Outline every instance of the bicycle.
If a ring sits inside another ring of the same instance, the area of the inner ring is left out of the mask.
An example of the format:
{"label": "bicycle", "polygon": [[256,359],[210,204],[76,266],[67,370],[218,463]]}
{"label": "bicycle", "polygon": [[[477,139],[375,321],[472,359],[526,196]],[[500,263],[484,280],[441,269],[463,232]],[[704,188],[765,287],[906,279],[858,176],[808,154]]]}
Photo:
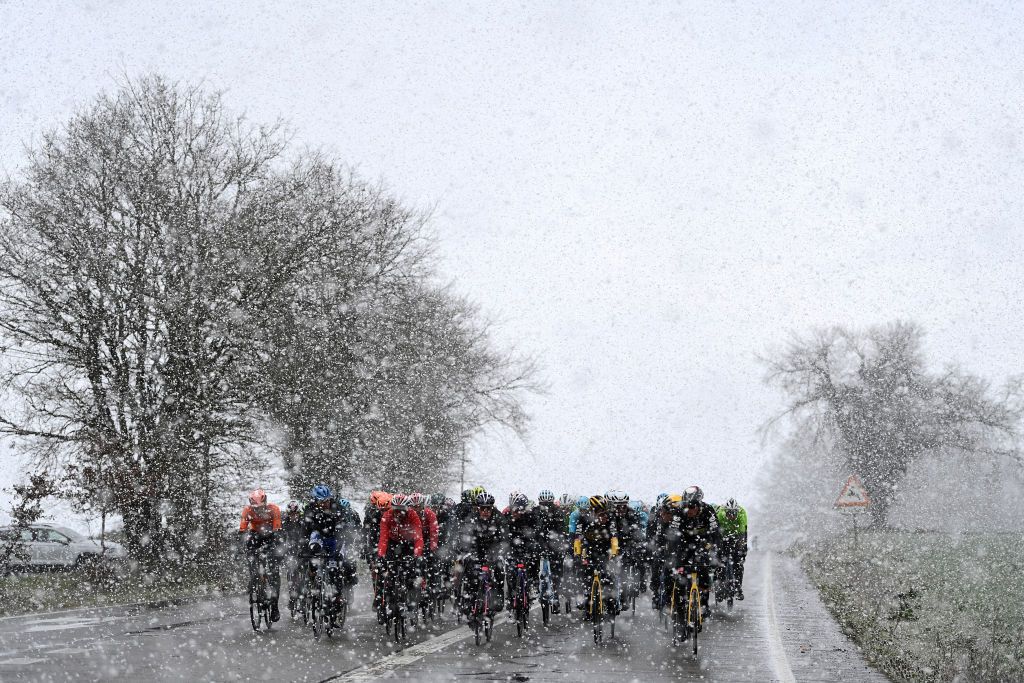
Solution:
{"label": "bicycle", "polygon": [[513,578],[513,582],[514,590],[512,594],[512,614],[516,622],[517,633],[517,637],[522,637],[527,627],[528,616],[530,607],[529,588],[529,583],[524,563],[516,563]]}
{"label": "bicycle", "polygon": [[[695,658],[698,653],[698,634],[702,631],[703,621],[703,615],[700,590],[698,580],[698,571],[696,567],[687,568],[681,567],[673,570],[673,586],[671,604],[671,610],[673,627],[672,642],[673,646],[677,646],[688,639],[692,639],[692,650]],[[688,576],[690,580],[685,612],[683,610],[682,591],[686,590],[683,583]],[[680,595],[677,601],[677,588]]]}
{"label": "bicycle", "polygon": [[289,589],[288,607],[291,621],[296,619],[296,612],[300,611],[304,585],[303,576],[305,568],[298,554],[293,552],[289,555],[288,560],[287,578]]}
{"label": "bicycle", "polygon": [[261,624],[265,624],[268,632],[271,628],[270,610],[271,606],[269,567],[269,554],[272,550],[270,546],[265,544],[256,549],[254,560],[250,564],[250,577],[248,591],[250,618],[253,630],[259,633]]}
{"label": "bicycle", "polygon": [[478,647],[481,643],[481,635],[488,642],[490,642],[493,630],[492,593],[492,572],[488,566],[482,565],[479,569],[479,574],[467,620],[470,627],[474,630],[475,642]]}
{"label": "bicycle", "polygon": [[594,565],[589,597],[587,604],[587,619],[593,623],[593,636],[595,644],[599,646],[603,644],[603,625],[605,621],[609,620],[611,640],[615,638],[616,598],[612,597],[605,598],[603,591],[605,585],[609,584],[608,579],[603,575],[600,567]]}
{"label": "bicycle", "polygon": [[450,562],[435,557],[433,570],[430,574],[430,594],[433,605],[433,609],[437,615],[442,615],[445,613],[447,601],[450,595],[450,590],[447,579],[450,572],[449,566]]}
{"label": "bicycle", "polygon": [[539,601],[541,606],[542,618],[542,622],[546,627],[549,623],[551,608],[559,603],[553,589],[553,581],[550,561],[547,555],[543,555],[540,560],[539,581],[538,585]]}
{"label": "bicycle", "polygon": [[334,631],[343,628],[347,615],[350,599],[344,571],[344,562],[345,552],[343,544],[333,558],[322,553],[314,555],[310,558],[310,569],[313,579],[314,591],[306,593],[307,601],[307,608],[304,612],[304,621],[311,621],[315,640],[325,634],[330,638]]}
{"label": "bicycle", "polygon": [[624,589],[621,594],[623,597],[622,603],[625,609],[630,610],[633,615],[635,615],[636,609],[636,603],[639,592],[638,583],[639,581],[637,567],[633,561],[624,563],[622,584]]}
{"label": "bicycle", "polygon": [[721,572],[716,572],[715,593],[716,604],[726,600],[728,611],[733,609],[736,592],[735,569],[732,556],[727,556],[723,562],[723,566],[719,568]]}
{"label": "bicycle", "polygon": [[385,568],[383,574],[383,597],[382,602],[385,606],[385,631],[394,638],[396,644],[403,645],[406,640],[406,623],[408,588],[404,573],[400,568],[403,563],[399,561],[391,561]]}

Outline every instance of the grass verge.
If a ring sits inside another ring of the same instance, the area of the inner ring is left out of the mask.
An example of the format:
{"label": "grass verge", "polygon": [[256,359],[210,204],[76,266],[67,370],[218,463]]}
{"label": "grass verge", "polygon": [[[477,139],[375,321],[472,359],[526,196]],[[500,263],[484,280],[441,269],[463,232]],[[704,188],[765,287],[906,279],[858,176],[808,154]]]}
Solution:
{"label": "grass verge", "polygon": [[126,604],[171,602],[182,599],[206,596],[213,597],[242,590],[230,580],[212,581],[186,576],[156,576],[128,573],[120,575],[88,569],[77,569],[68,571],[21,573],[0,577],[0,617],[58,610]]}
{"label": "grass verge", "polygon": [[1024,536],[1019,534],[955,535],[885,530],[859,533],[856,548],[850,535],[796,548],[803,565],[827,605],[848,634],[862,647],[869,660],[896,681],[928,682],[1024,681]]}

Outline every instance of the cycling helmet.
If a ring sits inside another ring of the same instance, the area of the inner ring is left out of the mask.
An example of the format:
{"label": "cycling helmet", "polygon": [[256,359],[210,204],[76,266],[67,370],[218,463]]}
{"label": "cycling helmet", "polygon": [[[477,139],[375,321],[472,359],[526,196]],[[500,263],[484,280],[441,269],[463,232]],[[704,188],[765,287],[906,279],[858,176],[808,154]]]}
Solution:
{"label": "cycling helmet", "polygon": [[641,512],[645,511],[645,507],[642,501],[636,500],[630,503],[630,508],[637,512]]}
{"label": "cycling helmet", "polygon": [[317,501],[323,501],[331,498],[332,494],[330,488],[324,484],[317,484],[312,491],[313,498]]}
{"label": "cycling helmet", "polygon": [[480,492],[475,496],[474,504],[479,507],[486,507],[493,506],[495,502],[494,496],[485,492]]}
{"label": "cycling helmet", "polygon": [[524,495],[518,490],[513,490],[509,495],[509,504],[510,508],[513,504],[513,501],[517,500],[518,496]]}
{"label": "cycling helmet", "polygon": [[566,508],[570,508],[573,503],[573,497],[567,493],[563,493],[559,498],[559,503],[562,507]]}
{"label": "cycling helmet", "polygon": [[287,503],[286,508],[286,514],[295,514],[300,512],[301,508],[299,502],[292,500]]}
{"label": "cycling helmet", "polygon": [[604,496],[596,495],[589,498],[589,508],[595,511],[606,511],[608,508],[608,500]]}
{"label": "cycling helmet", "polygon": [[510,496],[509,506],[511,510],[518,511],[522,511],[526,509],[529,503],[527,496],[521,493],[516,492]]}
{"label": "cycling helmet", "polygon": [[669,497],[669,493],[659,493],[656,498],[655,507],[661,507],[664,503],[665,500]]}
{"label": "cycling helmet", "polygon": [[484,487],[480,486],[476,486],[470,489],[470,493],[473,500],[480,494],[485,492]]}
{"label": "cycling helmet", "polygon": [[553,492],[546,489],[541,491],[538,495],[538,503],[549,503],[554,502],[555,496]]}
{"label": "cycling helmet", "polygon": [[437,510],[443,507],[445,503],[445,497],[444,493],[438,492],[430,496],[428,504],[432,509]]}
{"label": "cycling helmet", "polygon": [[581,496],[577,499],[576,506],[580,509],[584,510],[589,508],[589,498],[585,496]]}
{"label": "cycling helmet", "polygon": [[347,510],[351,508],[351,504],[350,501],[342,497],[339,497],[338,500],[339,505],[342,510]]}
{"label": "cycling helmet", "polygon": [[383,491],[377,490],[370,493],[370,504],[381,510],[386,509],[390,501],[391,495]]}
{"label": "cycling helmet", "polygon": [[694,485],[694,486],[687,487],[683,494],[683,499],[686,504],[691,505],[699,503],[703,501],[703,492],[699,486]]}
{"label": "cycling helmet", "polygon": [[737,518],[740,508],[738,502],[734,498],[730,498],[723,506],[728,519],[733,520]]}
{"label": "cycling helmet", "polygon": [[401,511],[407,510],[410,506],[410,497],[404,494],[396,493],[391,497],[390,508],[394,510]]}
{"label": "cycling helmet", "polygon": [[610,505],[629,504],[629,495],[619,490],[610,490],[604,495]]}
{"label": "cycling helmet", "polygon": [[265,491],[259,488],[250,493],[248,498],[249,500],[249,504],[254,507],[261,507],[267,505],[267,497]]}
{"label": "cycling helmet", "polygon": [[673,494],[668,496],[667,496],[663,502],[663,506],[667,509],[680,508],[683,503],[683,496],[679,494]]}

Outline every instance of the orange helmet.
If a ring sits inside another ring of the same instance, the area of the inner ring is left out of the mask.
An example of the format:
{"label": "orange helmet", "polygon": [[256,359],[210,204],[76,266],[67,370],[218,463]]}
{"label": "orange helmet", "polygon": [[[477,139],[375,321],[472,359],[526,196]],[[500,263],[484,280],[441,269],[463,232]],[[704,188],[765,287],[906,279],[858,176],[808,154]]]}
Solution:
{"label": "orange helmet", "polygon": [[384,491],[376,490],[370,493],[370,503],[375,506],[379,510],[386,510],[390,505],[392,495]]}

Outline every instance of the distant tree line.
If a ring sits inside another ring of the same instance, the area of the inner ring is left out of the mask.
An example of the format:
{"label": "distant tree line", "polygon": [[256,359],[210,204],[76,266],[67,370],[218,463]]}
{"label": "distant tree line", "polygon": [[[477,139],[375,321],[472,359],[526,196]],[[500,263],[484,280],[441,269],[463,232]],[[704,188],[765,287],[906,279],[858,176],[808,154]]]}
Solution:
{"label": "distant tree line", "polygon": [[436,282],[425,218],[317,151],[293,151],[282,125],[256,126],[228,112],[219,95],[154,76],[128,82],[40,139],[18,176],[0,184],[0,374],[9,407],[0,411],[0,433],[16,437],[33,453],[35,470],[59,478],[67,495],[123,520],[126,546],[147,567],[210,553],[223,531],[217,513],[227,490],[258,469],[261,454],[278,451],[297,494],[319,479],[337,485],[367,482],[442,486],[466,441],[490,423],[523,430],[522,392],[535,388],[532,362],[495,347],[477,309]]}
{"label": "distant tree line", "polygon": [[[950,501],[963,500],[963,492],[975,485],[967,476],[961,481],[955,463],[967,460],[1010,463],[1018,475],[1023,469],[1019,441],[1024,413],[1020,380],[1014,377],[997,390],[985,380],[952,365],[936,371],[930,367],[922,347],[924,329],[911,322],[901,321],[860,330],[834,326],[797,339],[765,358],[768,383],[781,389],[787,403],[785,411],[773,419],[768,426],[787,420],[792,428],[782,465],[775,467],[771,489],[793,488],[792,480],[820,474],[817,461],[837,460],[846,471],[862,478],[871,498],[871,523],[883,527],[911,468],[930,458],[950,463],[946,483],[951,493],[960,488],[962,494]],[[837,487],[834,482],[815,482],[816,487]],[[825,498],[835,498],[837,488],[825,490]]]}

